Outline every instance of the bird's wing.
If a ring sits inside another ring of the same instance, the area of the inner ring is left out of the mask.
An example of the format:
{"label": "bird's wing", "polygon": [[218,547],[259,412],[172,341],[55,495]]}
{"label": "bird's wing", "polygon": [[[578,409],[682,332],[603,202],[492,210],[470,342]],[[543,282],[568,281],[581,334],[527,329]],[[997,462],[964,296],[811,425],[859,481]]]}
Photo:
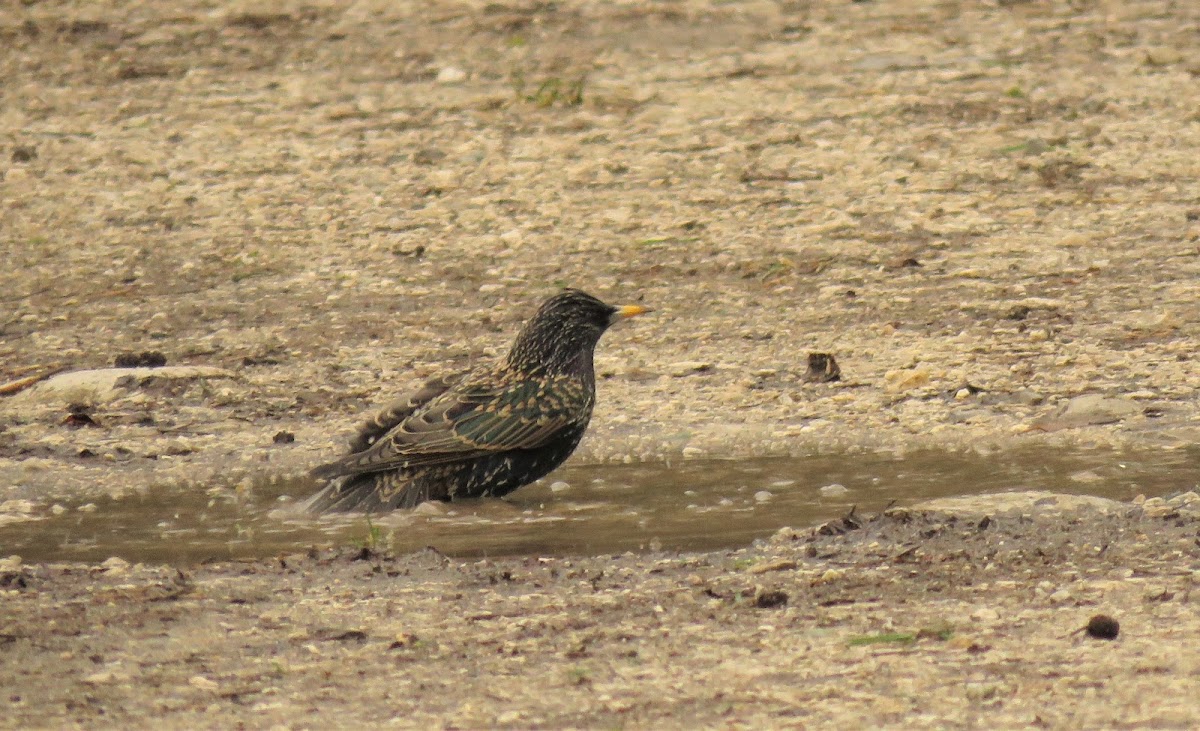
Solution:
{"label": "bird's wing", "polygon": [[517,449],[532,449],[543,445],[565,429],[585,423],[590,416],[592,401],[591,391],[578,379],[563,376],[510,382],[499,386],[483,382],[464,383],[447,391],[407,417],[365,451],[352,454],[313,472],[317,477],[332,477],[385,471],[393,469],[443,464],[477,456]]}
{"label": "bird's wing", "polygon": [[420,388],[397,399],[386,406],[372,417],[360,425],[357,433],[350,443],[350,453],[364,452],[383,436],[410,416],[417,410],[448,390],[465,376],[465,372],[458,372],[437,377],[426,381]]}

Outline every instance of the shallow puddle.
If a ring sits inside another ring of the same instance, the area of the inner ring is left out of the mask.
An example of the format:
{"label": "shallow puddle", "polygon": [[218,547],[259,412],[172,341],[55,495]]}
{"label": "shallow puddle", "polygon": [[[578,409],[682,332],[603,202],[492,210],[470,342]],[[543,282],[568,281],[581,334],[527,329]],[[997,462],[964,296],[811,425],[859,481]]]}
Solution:
{"label": "shallow puddle", "polygon": [[1031,489],[1129,499],[1139,494],[1164,495],[1197,488],[1197,450],[1131,452],[1026,450],[989,456],[924,451],[903,456],[873,454],[613,466],[571,466],[502,500],[466,501],[366,518],[362,515],[313,518],[299,514],[294,506],[316,488],[309,483],[260,487],[240,496],[232,490],[202,491],[161,488],[144,495],[104,501],[81,511],[77,505],[46,519],[0,526],[0,555],[20,555],[25,561],[102,560],[115,555],[131,561],[189,562],[271,556],[331,545],[371,545],[382,550],[405,552],[431,547],[453,556],[598,554],[647,549],[696,550],[743,546],[784,526],[802,527],[844,515],[853,507],[864,513],[936,497]]}

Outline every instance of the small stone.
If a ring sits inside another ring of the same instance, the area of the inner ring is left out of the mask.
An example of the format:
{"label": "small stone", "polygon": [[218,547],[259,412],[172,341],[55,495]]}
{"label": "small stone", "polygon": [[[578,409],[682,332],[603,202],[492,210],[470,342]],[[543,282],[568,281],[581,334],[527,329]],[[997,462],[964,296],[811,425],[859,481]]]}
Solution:
{"label": "small stone", "polygon": [[1194,491],[1189,491],[1184,493],[1177,495],[1167,500],[1168,505],[1176,509],[1183,508],[1195,511],[1200,505],[1200,494]]}
{"label": "small stone", "polygon": [[768,590],[761,587],[756,587],[754,597],[754,606],[757,608],[777,608],[786,606],[789,598],[786,592],[779,590]]}
{"label": "small stone", "polygon": [[844,571],[837,569],[828,569],[820,575],[815,581],[815,583],[828,583],[840,580],[844,575]]}
{"label": "small stone", "polygon": [[1048,601],[1052,603],[1059,604],[1069,601],[1072,597],[1071,592],[1065,589],[1060,589],[1051,593],[1047,598]]}
{"label": "small stone", "polygon": [[564,481],[556,481],[550,484],[549,488],[552,492],[556,493],[565,491],[570,489],[570,484]]}
{"label": "small stone", "polygon": [[1130,400],[1122,398],[1110,398],[1097,394],[1089,394],[1073,398],[1050,413],[1037,418],[1032,424],[1034,428],[1049,432],[1063,429],[1114,423],[1142,413],[1142,406]]}
{"label": "small stone", "polygon": [[761,503],[770,501],[773,497],[773,493],[765,490],[755,492],[754,497],[755,501]]}
{"label": "small stone", "polygon": [[825,497],[836,497],[844,495],[848,493],[850,490],[843,485],[835,483],[820,487],[819,490],[820,494]]}
{"label": "small stone", "polygon": [[188,682],[191,686],[204,691],[216,691],[219,687],[218,683],[202,675],[197,675],[190,678]]}
{"label": "small stone", "polygon": [[832,354],[812,352],[807,355],[807,370],[804,376],[804,381],[819,383],[841,381],[841,375],[840,368]]}
{"label": "small stone", "polygon": [[0,513],[10,513],[29,514],[33,512],[36,506],[33,501],[24,499],[11,499],[0,502]]}
{"label": "small stone", "polygon": [[445,502],[431,500],[421,503],[411,510],[413,514],[422,515],[442,515],[446,513],[448,509]]}
{"label": "small stone", "polygon": [[783,527],[776,531],[769,539],[769,543],[786,543],[796,541],[802,539],[803,533],[792,527]]}
{"label": "small stone", "polygon": [[788,559],[778,559],[776,560],[755,564],[748,568],[747,572],[751,574],[759,574],[794,569],[798,566],[795,561]]}
{"label": "small stone", "polygon": [[1163,498],[1157,497],[1145,500],[1141,507],[1146,517],[1153,518],[1160,518],[1168,516],[1176,512],[1174,508],[1167,503]]}
{"label": "small stone", "polygon": [[1013,399],[1018,403],[1028,406],[1041,405],[1045,400],[1045,396],[1029,389],[1021,389],[1013,394]]}
{"label": "small stone", "polygon": [[417,635],[407,632],[400,632],[395,635],[394,641],[389,645],[389,649],[399,649],[414,646],[418,641]]}
{"label": "small stone", "polygon": [[18,145],[13,148],[11,155],[11,161],[20,163],[27,162],[37,159],[38,155],[35,147],[24,145]]}
{"label": "small stone", "polygon": [[144,351],[140,353],[126,352],[117,355],[114,361],[114,367],[119,368],[135,368],[139,367],[154,368],[163,367],[167,365],[167,360],[164,354],[158,351]]}
{"label": "small stone", "polygon": [[895,393],[915,389],[927,385],[933,376],[932,370],[926,366],[909,369],[896,369],[887,371],[884,375],[885,387],[887,391]]}
{"label": "small stone", "polygon": [[97,504],[91,503],[87,503],[76,508],[78,512],[90,513],[95,512],[98,508]]}
{"label": "small stone", "polygon": [[712,364],[708,362],[700,361],[680,361],[668,365],[668,372],[675,377],[682,377],[711,370]]}
{"label": "small stone", "polygon": [[111,557],[99,565],[107,574],[115,576],[122,575],[128,572],[130,566],[129,562],[118,557]]}
{"label": "small stone", "polygon": [[1087,634],[1092,637],[1098,639],[1112,640],[1117,638],[1119,631],[1119,622],[1115,619],[1106,615],[1095,615],[1089,621],[1086,628]]}
{"label": "small stone", "polygon": [[456,84],[465,81],[467,77],[467,72],[460,68],[452,66],[448,66],[440,69],[437,74],[436,81],[441,84]]}

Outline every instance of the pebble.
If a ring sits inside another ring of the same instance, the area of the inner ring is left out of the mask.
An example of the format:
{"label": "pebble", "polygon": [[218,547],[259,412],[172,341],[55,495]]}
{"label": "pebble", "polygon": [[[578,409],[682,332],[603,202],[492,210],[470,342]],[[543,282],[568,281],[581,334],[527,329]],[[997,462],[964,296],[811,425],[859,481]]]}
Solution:
{"label": "pebble", "polygon": [[748,568],[747,572],[751,574],[760,574],[777,571],[789,570],[797,567],[797,563],[789,559],[778,559],[776,560],[755,564]]}
{"label": "pebble", "polygon": [[1087,634],[1093,638],[1111,640],[1116,639],[1119,634],[1119,622],[1115,619],[1106,615],[1095,615],[1090,619],[1086,628]]}
{"label": "pebble", "polygon": [[218,683],[202,675],[197,675],[189,678],[189,685],[195,688],[206,691],[216,691],[219,687]]}
{"label": "pebble", "polygon": [[761,490],[754,493],[754,498],[756,502],[765,502],[769,501],[773,498],[773,494],[770,492],[765,490]]}
{"label": "pebble", "polygon": [[1064,603],[1073,598],[1071,592],[1065,589],[1060,589],[1050,594],[1047,598],[1048,601],[1055,604]]}
{"label": "pebble", "polygon": [[885,387],[887,391],[895,393],[911,390],[927,385],[933,377],[933,372],[930,368],[922,366],[914,368],[889,370],[884,375]]}
{"label": "pebble", "polygon": [[1089,394],[1071,399],[1048,414],[1042,416],[1034,421],[1034,426],[1046,431],[1114,423],[1142,412],[1142,407],[1136,403],[1124,398],[1110,398],[1095,394]]}
{"label": "pebble", "polygon": [[100,567],[106,571],[109,575],[121,575],[128,572],[130,566],[129,562],[118,557],[111,557],[101,563]]}
{"label": "pebble", "polygon": [[0,503],[0,513],[10,518],[17,515],[30,516],[34,511],[36,505],[33,501],[24,499],[10,499]]}
{"label": "pebble", "polygon": [[48,379],[14,397],[16,402],[26,405],[52,405],[76,403],[96,404],[110,402],[127,395],[130,389],[138,387],[144,378],[185,382],[218,379],[232,379],[236,377],[232,371],[212,366],[169,366],[156,368],[141,367],[131,368],[107,368],[65,372]]}
{"label": "pebble", "polygon": [[848,493],[849,489],[838,483],[835,483],[823,486],[819,490],[820,494],[825,497],[835,497],[844,495]]}
{"label": "pebble", "polygon": [[792,542],[804,538],[804,533],[792,527],[783,527],[776,531],[769,539],[769,543],[783,543]]}
{"label": "pebble", "polygon": [[426,515],[442,515],[446,513],[448,509],[445,503],[431,500],[421,503],[411,510],[413,514]]}
{"label": "pebble", "polygon": [[1190,512],[1200,512],[1200,494],[1194,491],[1189,491],[1168,499],[1167,504],[1174,508],[1186,510]]}
{"label": "pebble", "polygon": [[1145,500],[1141,507],[1147,517],[1152,518],[1160,518],[1175,512],[1175,508],[1169,504],[1165,499],[1158,497]]}
{"label": "pebble", "polygon": [[704,361],[678,361],[668,365],[667,370],[670,375],[674,377],[682,377],[711,370],[713,366],[712,363]]}
{"label": "pebble", "polygon": [[564,481],[556,481],[550,484],[549,488],[552,492],[556,493],[565,491],[570,489],[570,484]]}
{"label": "pebble", "polygon": [[820,575],[813,583],[827,583],[840,580],[844,575],[844,571],[837,569],[828,569]]}
{"label": "pebble", "polygon": [[437,74],[436,81],[441,84],[456,84],[465,81],[467,77],[467,72],[460,68],[453,66],[447,66],[440,69]]}

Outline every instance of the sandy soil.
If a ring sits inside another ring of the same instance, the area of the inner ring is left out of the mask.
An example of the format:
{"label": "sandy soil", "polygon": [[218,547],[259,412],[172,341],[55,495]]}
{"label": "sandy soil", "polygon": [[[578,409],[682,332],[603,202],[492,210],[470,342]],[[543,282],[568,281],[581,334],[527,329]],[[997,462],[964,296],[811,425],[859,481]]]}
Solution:
{"label": "sandy soil", "polygon": [[[391,725],[416,728],[561,727],[607,728],[774,727],[871,728],[1194,728],[1200,717],[1200,623],[1189,596],[1200,580],[1200,495],[1190,492],[1186,503],[1131,506],[1097,499],[1065,501],[1035,494],[981,507],[961,504],[838,522],[815,531],[783,531],[755,548],[713,554],[656,554],[457,562],[431,552],[394,559],[349,552],[283,556],[276,561],[177,568],[125,564],[12,566],[0,573],[5,592],[0,677],[10,704],[0,724],[21,727],[311,728]],[[1080,631],[1098,613],[1119,621],[1117,639],[1098,639]]]}
{"label": "sandy soil", "polygon": [[[580,461],[931,447],[992,450],[1023,443],[1186,449],[1200,433],[1194,356],[1200,329],[1200,90],[1199,7],[1165,0],[1139,2],[453,3],[191,3],[28,2],[0,9],[0,380],[111,365],[122,352],[160,351],[170,364],[223,368],[221,377],[140,380],[100,395],[32,388],[0,400],[0,499],[34,514],[58,501],[180,483],[231,490],[248,475],[295,475],[340,449],[360,412],[436,372],[498,355],[540,299],[565,284],[658,310],[607,335],[599,351],[600,403]],[[334,558],[175,570],[17,567],[1,632],[17,725],[121,725],[151,718],[173,725],[323,725],[308,710],[404,725],[830,724],[856,718],[901,725],[1196,726],[1195,712],[1172,704],[1196,690],[1195,626],[1182,616],[1196,564],[1191,523],[1170,534],[1129,518],[1112,529],[1127,553],[1070,549],[1077,568],[1043,557],[991,562],[996,579],[978,577],[971,547],[947,548],[901,583],[863,552],[833,584],[881,604],[826,609],[809,587],[827,559],[802,554],[781,587],[791,598],[784,614],[728,598],[752,584],[724,556],[579,558],[585,576],[556,560],[481,567],[419,558],[354,563]],[[925,639],[903,649],[847,648],[846,638],[888,625],[913,631],[948,615],[956,626],[984,610],[982,654]],[[1111,600],[1141,629],[1127,656],[1065,634]],[[1032,594],[1041,583],[1086,582],[1070,613]],[[805,382],[808,352],[835,354],[842,382]],[[621,589],[687,601],[623,603]],[[1175,600],[1143,600],[1144,584],[1159,582]],[[1064,542],[1086,523],[1049,522]],[[59,696],[39,674],[68,671]]]}

